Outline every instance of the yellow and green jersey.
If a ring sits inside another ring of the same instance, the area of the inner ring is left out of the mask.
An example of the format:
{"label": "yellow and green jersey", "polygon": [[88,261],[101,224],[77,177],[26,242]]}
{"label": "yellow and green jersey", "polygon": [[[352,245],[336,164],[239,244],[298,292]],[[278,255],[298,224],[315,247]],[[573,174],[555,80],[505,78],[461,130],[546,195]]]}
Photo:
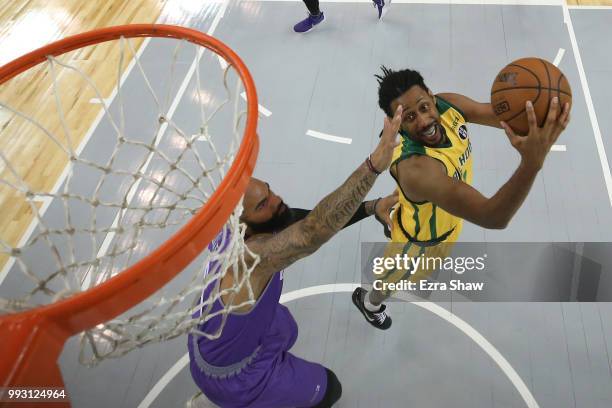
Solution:
{"label": "yellow and green jersey", "polygon": [[[398,162],[414,155],[424,155],[439,160],[446,168],[447,175],[469,184],[472,184],[472,170],[471,145],[464,116],[461,110],[437,96],[436,101],[436,107],[440,116],[440,123],[446,136],[441,145],[430,147],[410,139],[405,133],[401,132],[402,142],[394,151],[393,164]],[[457,240],[462,227],[462,219],[447,212],[430,202],[413,202],[404,195],[398,182],[399,198],[399,205],[393,215],[393,228],[391,236],[392,240],[398,242],[420,242],[426,244],[435,244],[441,242],[453,242]]]}

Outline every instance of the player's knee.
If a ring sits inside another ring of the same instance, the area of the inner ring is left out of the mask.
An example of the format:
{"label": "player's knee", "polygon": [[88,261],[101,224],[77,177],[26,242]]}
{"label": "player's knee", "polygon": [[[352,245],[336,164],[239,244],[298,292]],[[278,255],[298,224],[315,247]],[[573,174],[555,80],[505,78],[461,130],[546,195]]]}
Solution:
{"label": "player's knee", "polygon": [[328,408],[333,406],[340,398],[342,394],[342,386],[340,382],[334,372],[326,368],[327,380],[327,386],[325,394],[322,400],[316,405],[312,408]]}

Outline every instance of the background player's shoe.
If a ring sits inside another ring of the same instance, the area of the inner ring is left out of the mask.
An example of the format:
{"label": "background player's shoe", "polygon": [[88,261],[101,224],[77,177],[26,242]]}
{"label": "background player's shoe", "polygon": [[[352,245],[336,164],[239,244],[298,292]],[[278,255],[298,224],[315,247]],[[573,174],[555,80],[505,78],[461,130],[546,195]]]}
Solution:
{"label": "background player's shoe", "polygon": [[388,11],[391,4],[391,0],[386,0],[388,1],[382,0],[372,0],[374,4],[374,7],[377,8],[379,20],[383,18]]}
{"label": "background player's shoe", "polygon": [[354,304],[364,316],[365,318],[370,324],[379,329],[384,330],[388,329],[391,325],[392,321],[390,317],[385,313],[386,306],[383,303],[380,308],[377,312],[372,312],[366,309],[364,302],[365,296],[367,295],[367,291],[359,287],[354,290],[352,296],[352,300]]}
{"label": "background player's shoe", "polygon": [[298,33],[304,33],[309,31],[324,20],[324,13],[322,12],[318,15],[314,16],[309,13],[307,18],[301,21],[294,26],[294,31]]}

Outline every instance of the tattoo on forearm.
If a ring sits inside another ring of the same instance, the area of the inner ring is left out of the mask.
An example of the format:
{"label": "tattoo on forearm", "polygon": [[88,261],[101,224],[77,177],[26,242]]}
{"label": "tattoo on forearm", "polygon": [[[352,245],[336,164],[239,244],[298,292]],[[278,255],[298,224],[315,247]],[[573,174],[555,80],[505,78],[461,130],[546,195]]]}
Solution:
{"label": "tattoo on forearm", "polygon": [[365,164],[362,164],[339,188],[326,197],[314,208],[309,216],[314,223],[313,227],[319,232],[324,234],[329,233],[333,234],[345,225],[354,213],[376,180],[376,175],[369,171]]}
{"label": "tattoo on forearm", "polygon": [[[272,235],[263,234],[254,236],[247,242],[247,246],[255,253],[260,256],[260,262],[257,268],[263,272],[275,272],[290,265],[299,259],[313,252],[321,245],[329,239],[349,221],[376,180],[376,176],[363,163],[340,187],[326,197],[302,220],[292,225],[278,234]],[[256,277],[266,278],[266,274],[257,273]]]}

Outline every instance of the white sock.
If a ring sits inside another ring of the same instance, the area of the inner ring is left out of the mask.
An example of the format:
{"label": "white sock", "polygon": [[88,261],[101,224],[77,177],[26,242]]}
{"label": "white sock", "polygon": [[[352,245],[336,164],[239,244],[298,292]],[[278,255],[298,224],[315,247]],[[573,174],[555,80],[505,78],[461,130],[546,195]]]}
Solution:
{"label": "white sock", "polygon": [[375,305],[371,303],[369,297],[369,293],[365,294],[364,305],[366,309],[367,310],[371,312],[377,312],[381,309],[381,305]]}

